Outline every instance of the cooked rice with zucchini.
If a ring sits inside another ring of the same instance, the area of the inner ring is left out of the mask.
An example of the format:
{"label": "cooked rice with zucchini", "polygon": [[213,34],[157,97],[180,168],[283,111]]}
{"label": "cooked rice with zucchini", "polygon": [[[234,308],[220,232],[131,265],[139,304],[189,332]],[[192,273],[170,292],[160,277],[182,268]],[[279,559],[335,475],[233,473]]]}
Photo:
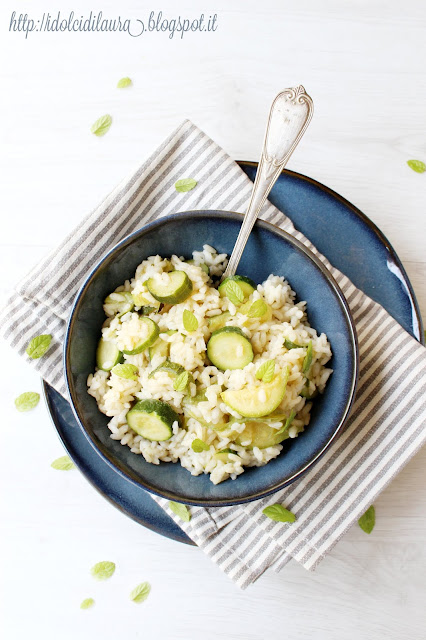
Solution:
{"label": "cooked rice with zucchini", "polygon": [[214,485],[243,473],[245,467],[262,466],[280,454],[285,439],[297,437],[309,423],[312,403],[317,393],[323,391],[332,370],[325,366],[332,356],[326,334],[318,335],[307,321],[305,302],[295,302],[295,294],[283,277],[271,275],[261,284],[256,285],[249,277],[235,275],[217,285],[226,266],[227,258],[206,244],[200,252],[194,251],[192,261],[175,256],[165,259],[157,255],[149,257],[140,264],[133,279],[116,289],[104,301],[105,321],[96,354],[97,368],[88,378],[88,391],[96,400],[100,411],[112,419],[108,423],[112,439],[118,440],[151,463],[178,462],[193,475],[208,473]]}

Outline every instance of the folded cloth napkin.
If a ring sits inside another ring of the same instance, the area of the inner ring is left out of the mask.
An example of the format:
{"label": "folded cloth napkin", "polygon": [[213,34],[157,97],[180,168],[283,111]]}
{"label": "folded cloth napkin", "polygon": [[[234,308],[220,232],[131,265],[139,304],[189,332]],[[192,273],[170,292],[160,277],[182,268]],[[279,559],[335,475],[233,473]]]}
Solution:
{"label": "folded cloth napkin", "polygon": [[[283,228],[301,241],[322,260],[339,284],[349,304],[357,329],[360,352],[360,379],[355,403],[344,431],[317,464],[299,480],[270,497],[243,505],[222,508],[191,508],[192,519],[186,524],[169,510],[167,500],[152,496],[184,530],[239,587],[244,588],[253,582],[269,567],[279,570],[293,558],[309,570],[313,570],[344,533],[360,516],[426,440],[426,349],[399,325],[381,306],[369,298],[328,262],[279,210],[266,202],[261,217]],[[35,334],[53,334],[52,346],[43,358],[30,361],[43,378],[61,393],[65,394],[62,363],[62,345],[66,323],[75,294],[87,273],[107,251],[130,232],[157,218],[183,210],[208,209],[244,211],[253,185],[235,162],[213,141],[189,121],[185,121],[130,178],[124,181],[76,228],[74,232],[16,287],[1,320],[3,334],[13,347],[23,356],[28,342]],[[297,515],[297,521],[292,524],[277,523],[263,516],[263,507],[280,502]],[[185,194],[175,192],[174,183],[187,175],[198,180],[197,188]]]}

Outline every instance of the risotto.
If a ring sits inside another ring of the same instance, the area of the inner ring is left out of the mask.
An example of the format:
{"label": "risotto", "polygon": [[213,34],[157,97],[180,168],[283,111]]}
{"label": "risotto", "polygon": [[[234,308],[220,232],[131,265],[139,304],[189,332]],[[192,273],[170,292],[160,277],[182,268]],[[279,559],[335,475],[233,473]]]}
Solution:
{"label": "risotto", "polygon": [[116,289],[104,301],[105,321],[97,351],[97,369],[88,378],[88,393],[96,399],[100,411],[110,418],[108,425],[112,437],[150,463],[178,462],[193,475],[207,473],[214,485],[243,473],[245,467],[262,466],[279,455],[286,439],[297,437],[309,423],[312,402],[317,394],[322,392],[332,371],[325,366],[331,357],[330,345],[325,334],[320,335],[308,324],[305,301],[295,303],[295,294],[284,278],[272,274],[260,285],[243,276],[234,276],[219,282],[226,266],[226,256],[206,245],[188,261],[176,256],[166,259],[157,255],[145,259],[137,268],[134,278]]}

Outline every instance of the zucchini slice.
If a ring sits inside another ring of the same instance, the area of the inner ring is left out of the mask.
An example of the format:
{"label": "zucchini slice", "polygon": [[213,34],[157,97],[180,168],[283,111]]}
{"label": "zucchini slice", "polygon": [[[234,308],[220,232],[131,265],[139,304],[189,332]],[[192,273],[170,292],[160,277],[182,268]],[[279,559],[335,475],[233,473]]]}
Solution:
{"label": "zucchini slice", "polygon": [[231,314],[228,310],[218,315],[210,317],[208,321],[208,325],[209,329],[213,332],[224,327],[227,321],[231,318]]}
{"label": "zucchini slice", "polygon": [[236,452],[229,448],[226,448],[219,451],[214,454],[214,458],[226,464],[227,463],[231,461],[230,457],[229,459],[229,454],[233,454],[238,455]]}
{"label": "zucchini slice", "polygon": [[255,282],[246,276],[235,275],[225,278],[218,288],[221,297],[226,297],[226,286],[228,282],[233,281],[237,283],[241,288],[246,299],[256,290],[256,286]]}
{"label": "zucchini slice", "polygon": [[[163,357],[168,357],[170,352],[170,343],[165,341],[161,337],[161,332],[160,336],[152,346],[148,350],[150,362],[155,355],[159,355]],[[171,335],[177,332],[177,330],[169,330],[163,333],[167,335]]]}
{"label": "zucchini slice", "polygon": [[172,426],[175,421],[180,422],[180,416],[166,403],[159,400],[151,399],[153,400],[145,400],[137,402],[127,414],[126,419],[129,426],[139,435],[151,441],[162,441],[167,440],[173,435]]}
{"label": "zucchini slice", "polygon": [[114,366],[122,361],[122,352],[118,348],[115,343],[111,341],[107,341],[101,338],[98,344],[96,354],[96,362],[98,369],[105,371],[110,371]]}
{"label": "zucchini slice", "polygon": [[285,370],[276,375],[270,383],[262,383],[258,386],[254,387],[248,387],[238,390],[227,390],[221,393],[222,400],[232,409],[238,412],[241,416],[254,418],[267,416],[273,412],[279,406],[283,399],[285,394],[289,372],[288,366]]}
{"label": "zucchini slice", "polygon": [[147,299],[143,294],[139,293],[138,294],[132,293],[132,297],[135,305],[139,307],[153,307],[157,309],[160,307],[160,303],[157,302],[159,301],[151,302],[153,301]]}
{"label": "zucchini slice", "polygon": [[154,343],[157,339],[159,335],[159,328],[157,324],[151,319],[147,317],[143,316],[139,320],[147,325],[148,331],[146,336],[143,341],[132,350],[123,350],[123,353],[127,355],[136,355],[144,351]]}
{"label": "zucchini slice", "polygon": [[250,440],[250,445],[244,447],[248,450],[251,450],[255,447],[262,449],[270,447],[278,444],[289,437],[288,430],[276,429],[272,428],[265,422],[260,420],[247,422],[245,429],[234,439],[235,443],[241,446],[243,442]]}
{"label": "zucchini slice", "polygon": [[147,280],[146,285],[149,291],[154,298],[160,302],[168,304],[177,304],[184,301],[191,293],[193,288],[192,283],[188,276],[185,272],[176,270],[178,271],[173,271],[168,274],[168,280],[167,284],[159,283],[153,277]]}
{"label": "zucchini slice", "polygon": [[207,397],[205,393],[205,391],[200,391],[194,396],[188,396],[184,399],[183,403],[185,406],[190,405],[199,404],[197,403],[202,402],[207,401]]}
{"label": "zucchini slice", "polygon": [[134,302],[132,294],[129,292],[112,292],[104,301],[104,308],[106,315],[111,316],[117,315],[120,317],[134,308]]}
{"label": "zucchini slice", "polygon": [[207,356],[214,366],[222,370],[227,370],[242,369],[253,360],[254,356],[252,346],[250,341],[238,327],[231,327],[227,326],[213,332],[208,342],[207,349]]}

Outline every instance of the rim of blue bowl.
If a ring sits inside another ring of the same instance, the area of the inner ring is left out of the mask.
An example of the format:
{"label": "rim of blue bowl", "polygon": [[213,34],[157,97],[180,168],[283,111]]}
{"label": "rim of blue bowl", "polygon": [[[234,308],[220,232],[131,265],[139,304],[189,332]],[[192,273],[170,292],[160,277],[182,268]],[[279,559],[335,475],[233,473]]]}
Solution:
{"label": "rim of blue bowl", "polygon": [[239,498],[205,499],[189,499],[161,489],[145,481],[137,474],[115,460],[104,447],[100,448],[96,438],[85,426],[74,400],[76,395],[70,369],[70,338],[84,293],[91,283],[101,265],[114,254],[133,242],[136,238],[156,227],[160,227],[173,219],[188,220],[195,217],[233,217],[241,220],[244,215],[236,212],[213,210],[191,210],[162,217],[129,234],[104,255],[91,271],[81,286],[75,298],[67,324],[63,354],[63,361],[65,380],[71,407],[78,424],[91,445],[106,462],[121,475],[134,484],[156,495],[166,499],[194,506],[212,507],[217,506],[230,506],[254,501],[275,493],[292,483],[308,471],[324,454],[338,435],[347,419],[354,400],[359,374],[359,355],[357,334],[348,304],[337,282],[321,261],[304,245],[289,233],[271,223],[258,219],[255,224],[280,236],[298,249],[319,268],[330,284],[339,302],[346,319],[351,341],[354,366],[351,380],[350,391],[341,417],[329,440],[311,460],[290,477],[266,489]]}

